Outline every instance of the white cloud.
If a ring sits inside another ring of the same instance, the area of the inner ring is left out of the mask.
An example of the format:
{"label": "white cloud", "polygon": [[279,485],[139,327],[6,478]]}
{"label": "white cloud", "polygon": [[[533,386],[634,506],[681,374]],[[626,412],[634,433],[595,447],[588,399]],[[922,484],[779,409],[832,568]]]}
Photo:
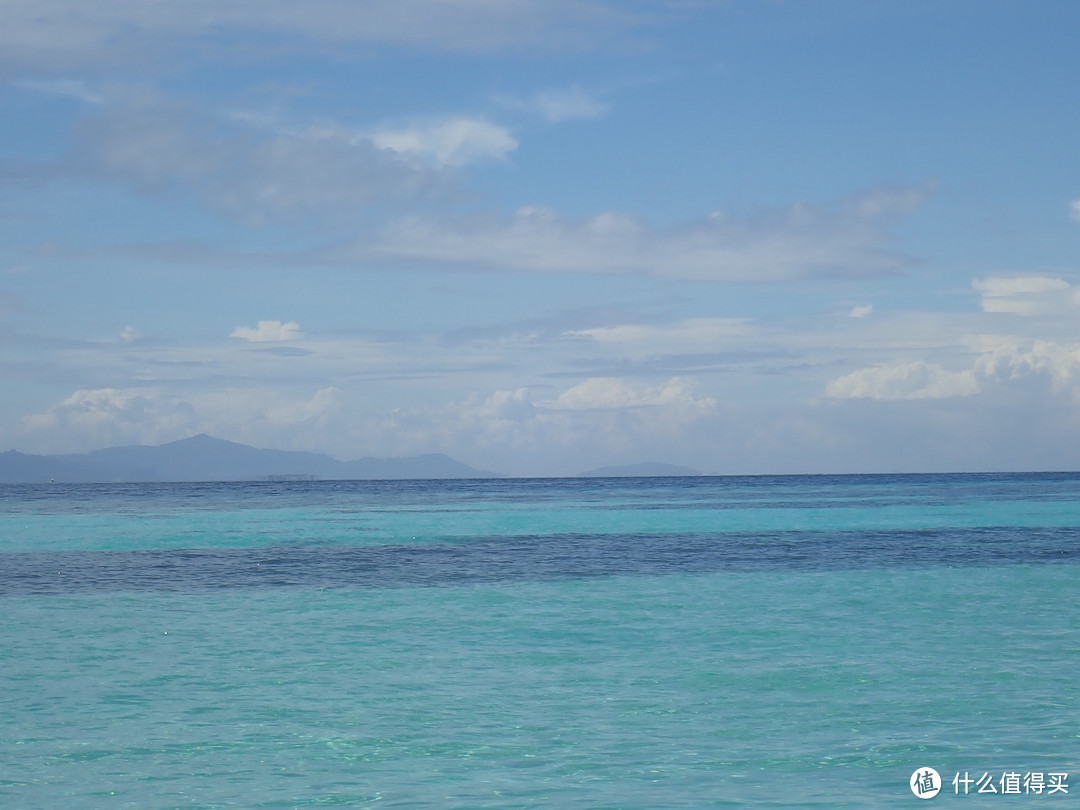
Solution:
{"label": "white cloud", "polygon": [[1070,203],[1070,217],[1076,221],[1080,222],[1080,199],[1076,199]]}
{"label": "white cloud", "polygon": [[[908,191],[901,191],[894,207],[884,204],[885,192],[874,192],[837,205],[801,204],[737,219],[715,214],[680,227],[660,230],[624,213],[608,212],[583,220],[569,220],[547,208],[523,208],[510,218],[487,216],[447,223],[416,217],[399,220],[385,230],[381,241],[359,243],[337,258],[366,260],[395,258],[412,262],[544,272],[631,273],[691,280],[778,280],[812,276],[874,274],[903,266],[905,258],[890,251],[885,227],[890,218],[912,206]],[[875,198],[874,205],[865,204],[866,196]]]}
{"label": "white cloud", "polygon": [[460,166],[484,159],[505,159],[506,155],[517,148],[518,143],[505,128],[480,119],[464,117],[454,117],[441,121],[395,129],[382,129],[372,133],[371,140],[377,148],[390,150],[401,155],[419,158],[439,165]]}
{"label": "white cloud", "polygon": [[212,208],[251,224],[319,215],[324,219],[347,219],[376,204],[382,207],[436,195],[447,181],[439,171],[376,146],[356,131],[330,123],[271,129],[237,115],[226,119],[202,113],[179,101],[152,92],[127,90],[115,93],[108,104],[101,105],[76,128],[76,151],[59,170],[130,185],[145,193],[187,193]]}
{"label": "white cloud", "polygon": [[1021,340],[1002,336],[981,335],[969,337],[970,349],[976,353],[968,370],[950,371],[937,364],[921,360],[891,362],[856,370],[828,383],[826,389],[827,396],[836,399],[908,400],[915,399],[945,399],[978,395],[991,398],[1007,394],[1013,400],[1044,400],[1063,396],[1071,407],[1080,400],[1080,343],[1048,340]]}
{"label": "white cloud", "polygon": [[283,42],[296,49],[325,52],[358,43],[388,43],[444,50],[484,51],[524,46],[544,48],[577,47],[596,43],[608,32],[635,24],[640,17],[602,0],[363,0],[309,0],[301,5],[289,0],[164,0],[150,4],[142,0],[110,0],[106,3],[87,3],[80,0],[5,0],[2,7],[4,24],[0,29],[0,61],[45,69],[152,62],[166,58],[195,42],[204,52],[212,47],[226,48],[232,33],[252,35],[265,35],[271,42],[267,47],[279,48]]}
{"label": "white cloud", "polygon": [[850,317],[858,319],[864,318],[873,313],[873,307],[872,303],[867,305],[858,305],[852,308],[849,314]]}
{"label": "white cloud", "polygon": [[[787,386],[783,395],[741,406],[719,388],[700,390],[707,378],[602,375],[563,385],[498,386],[499,377],[468,373],[454,400],[439,402],[415,386],[416,376],[393,382],[382,376],[378,388],[389,386],[398,407],[388,412],[371,393],[372,386],[342,373],[340,358],[324,366],[317,352],[295,377],[267,377],[244,368],[230,386],[211,390],[191,383],[190,368],[181,355],[166,355],[167,365],[184,375],[143,388],[105,387],[81,390],[42,412],[29,417],[3,438],[29,452],[61,452],[132,443],[155,444],[202,432],[258,446],[323,451],[342,458],[444,452],[478,466],[522,474],[565,474],[607,463],[627,463],[649,459],[733,472],[791,470],[796,455],[805,469],[856,469],[867,460],[906,456],[905,468],[941,468],[979,457],[974,419],[985,428],[1023,422],[1026,413],[1039,423],[1017,426],[1048,447],[1056,445],[1051,436],[1080,436],[1080,343],[1022,342],[986,338],[983,350],[966,369],[927,360],[888,363],[857,370],[828,384],[829,408],[804,401]],[[909,436],[926,454],[922,460],[892,447],[886,436]],[[230,378],[230,355],[212,355],[216,380]],[[252,357],[276,366],[288,359],[257,351]],[[311,377],[336,378],[312,393]],[[873,442],[879,455],[860,453],[859,442]],[[949,446],[949,457],[935,455],[937,440]],[[442,375],[449,366],[438,357],[433,367]],[[230,354],[253,354],[237,346]],[[128,363],[135,348],[122,352]]]}
{"label": "white cloud", "polygon": [[753,326],[746,318],[692,318],[665,325],[639,324],[625,324],[568,331],[563,333],[564,337],[589,340],[603,346],[610,346],[632,357],[640,358],[668,354],[712,352],[735,348],[743,348],[746,341],[759,334],[760,330]]}
{"label": "white cloud", "polygon": [[88,88],[85,81],[73,79],[48,79],[46,80],[23,80],[15,83],[16,87],[36,92],[72,98],[91,104],[100,104],[103,100],[102,96]]}
{"label": "white cloud", "polygon": [[596,465],[598,458],[625,457],[636,461],[645,459],[676,460],[675,452],[698,445],[695,427],[716,414],[717,404],[709,397],[696,394],[688,380],[675,378],[659,385],[625,378],[592,378],[547,398],[536,398],[528,388],[499,390],[487,395],[478,393],[436,409],[428,408],[395,411],[376,425],[380,440],[417,451],[434,446],[458,457],[483,452],[487,466],[512,471],[547,469],[564,474]]}
{"label": "white cloud", "polygon": [[1027,348],[1017,343],[1003,342],[979,357],[975,369],[981,376],[1001,382],[1029,384],[1033,378],[1041,378],[1048,381],[1053,392],[1071,391],[1076,396],[1075,388],[1080,382],[1080,344],[1068,344],[1045,340],[1036,340]]}
{"label": "white cloud", "polygon": [[1063,279],[1040,276],[1022,276],[1018,277],[995,277],[973,280],[972,285],[982,296],[982,310],[989,313],[1011,313],[1025,315],[1047,314],[1064,306],[1075,305],[1080,301],[1080,291],[1073,290],[1071,285]]}
{"label": "white cloud", "polygon": [[227,389],[181,395],[159,387],[132,389],[82,389],[40,413],[23,418],[16,433],[19,442],[31,452],[62,452],[85,451],[116,445],[139,444],[156,445],[204,432],[218,437],[263,446],[290,449],[319,449],[335,453],[348,426],[343,394],[333,386],[322,389],[307,397],[284,394],[275,389]]}
{"label": "white cloud", "polygon": [[610,108],[608,104],[599,102],[583,89],[575,85],[568,88],[554,88],[538,92],[532,96],[525,98],[506,96],[501,96],[497,99],[503,106],[538,116],[550,123],[559,123],[567,120],[600,118],[607,114]]}
{"label": "white cloud", "polygon": [[256,446],[322,451],[340,458],[444,452],[472,463],[529,470],[550,465],[564,474],[582,469],[612,452],[641,452],[641,458],[670,458],[675,446],[695,446],[693,427],[716,413],[716,402],[695,392],[688,380],[675,378],[658,384],[619,378],[590,379],[544,399],[525,388],[476,393],[456,401],[395,409],[389,412],[365,411],[335,386],[324,388],[309,396],[285,393],[275,388],[227,389],[179,394],[161,388],[81,390],[43,412],[23,419],[14,438],[28,452],[80,451],[118,444],[158,444],[202,432]]}
{"label": "white cloud", "polygon": [[892,250],[889,225],[924,200],[930,189],[879,189],[836,203],[806,203],[735,217],[714,213],[680,226],[660,229],[626,213],[609,211],[575,221],[547,208],[527,207],[510,216],[491,214],[452,219],[421,215],[393,219],[408,205],[451,197],[456,175],[449,168],[478,160],[504,158],[518,146],[507,129],[483,120],[462,116],[399,128],[387,127],[367,134],[332,122],[287,126],[251,115],[212,116],[149,90],[118,89],[76,128],[76,150],[56,171],[122,183],[145,193],[190,195],[208,207],[250,224],[318,220],[326,226],[387,221],[391,224],[354,242],[312,251],[311,260],[416,264],[545,272],[630,273],[689,280],[778,280],[818,276],[860,276],[890,271],[906,265],[908,258]]}
{"label": "white cloud", "polygon": [[105,388],[78,390],[64,400],[41,413],[28,416],[21,421],[17,434],[34,452],[70,452],[74,449],[88,450],[108,446],[167,441],[187,435],[194,413],[190,406],[181,402],[163,402],[158,392],[150,390],[123,390]]}
{"label": "white cloud", "polygon": [[279,321],[260,320],[255,328],[242,326],[236,327],[229,337],[244,339],[253,342],[289,341],[301,339],[305,335],[298,323],[294,322],[283,323]]}
{"label": "white cloud", "polygon": [[541,407],[558,410],[605,410],[650,407],[669,407],[699,411],[708,411],[717,407],[714,399],[695,395],[687,382],[679,378],[673,378],[662,385],[656,386],[619,378],[590,378],[566,390],[553,400],[541,403]]}
{"label": "white cloud", "polygon": [[973,281],[972,286],[986,297],[1004,297],[1022,294],[1035,294],[1061,291],[1070,288],[1069,283],[1061,279],[1038,276],[1023,276],[1010,278],[996,277]]}
{"label": "white cloud", "polygon": [[132,326],[128,325],[122,331],[119,336],[121,341],[128,343],[135,341],[139,338],[139,334]]}
{"label": "white cloud", "polygon": [[939,399],[973,395],[979,392],[979,386],[973,371],[952,372],[922,360],[888,364],[857,370],[829,383],[826,390],[828,396],[835,399],[866,399],[885,400]]}

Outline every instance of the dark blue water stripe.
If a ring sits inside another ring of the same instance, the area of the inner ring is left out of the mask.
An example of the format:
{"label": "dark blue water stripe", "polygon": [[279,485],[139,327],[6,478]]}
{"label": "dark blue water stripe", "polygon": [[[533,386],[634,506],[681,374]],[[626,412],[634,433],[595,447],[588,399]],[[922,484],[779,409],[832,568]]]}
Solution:
{"label": "dark blue water stripe", "polygon": [[622,575],[692,574],[725,571],[815,571],[957,566],[1035,565],[1080,562],[1080,531],[1071,529],[984,528],[898,531],[740,534],[585,535],[515,536],[454,545],[396,546],[282,546],[245,548],[12,553],[0,556],[0,595],[141,591],[178,592],[209,589],[293,587],[338,588],[453,585],[515,581],[574,579]]}
{"label": "dark blue water stripe", "polygon": [[1074,501],[1080,491],[1080,472],[1050,473],[988,473],[749,476],[706,476],[679,478],[630,478],[518,479],[273,482],[167,482],[127,484],[0,484],[0,513],[62,514],[100,511],[103,499],[121,511],[141,512],[149,508],[209,511],[276,506],[313,508],[329,506],[348,510],[366,506],[391,509],[395,505],[440,508],[469,508],[477,499],[493,503],[575,503],[578,499],[613,508],[677,508],[689,500],[691,508],[744,508],[766,504],[775,508],[800,508],[824,504],[841,506],[850,499],[855,506],[912,502],[939,504],[987,500]]}

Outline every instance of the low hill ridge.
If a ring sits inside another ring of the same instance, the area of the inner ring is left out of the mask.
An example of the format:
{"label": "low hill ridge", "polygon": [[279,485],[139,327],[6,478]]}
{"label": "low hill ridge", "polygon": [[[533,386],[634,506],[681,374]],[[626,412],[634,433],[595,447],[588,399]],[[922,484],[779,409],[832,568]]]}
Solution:
{"label": "low hill ridge", "polygon": [[496,473],[476,469],[443,454],[429,454],[410,457],[388,458],[369,457],[343,462],[321,453],[264,449],[199,434],[157,446],[136,445],[111,447],[81,454],[31,455],[12,450],[0,453],[0,483],[27,483],[47,481],[89,483],[176,481],[221,481],[283,479],[375,480],[384,479],[480,478],[502,477]]}

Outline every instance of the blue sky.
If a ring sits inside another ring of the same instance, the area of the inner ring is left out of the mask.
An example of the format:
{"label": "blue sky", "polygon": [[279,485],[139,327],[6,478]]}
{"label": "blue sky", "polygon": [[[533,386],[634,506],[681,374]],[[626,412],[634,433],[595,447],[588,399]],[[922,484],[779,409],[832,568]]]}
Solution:
{"label": "blue sky", "polygon": [[476,466],[518,475],[570,475],[595,466],[655,460],[721,473],[1072,469],[1080,468],[1080,163],[1077,159],[1080,6],[1072,2],[898,2],[446,0],[190,0],[186,2],[7,0],[0,5],[0,445],[28,452],[77,452],[115,444],[157,444],[202,432],[259,446],[324,451],[341,458],[444,452]]}

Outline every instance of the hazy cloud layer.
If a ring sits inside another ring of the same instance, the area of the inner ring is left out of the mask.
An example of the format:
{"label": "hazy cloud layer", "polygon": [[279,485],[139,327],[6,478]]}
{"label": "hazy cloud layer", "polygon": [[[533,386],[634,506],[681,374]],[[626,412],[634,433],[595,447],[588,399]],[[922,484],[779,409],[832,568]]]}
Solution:
{"label": "hazy cloud layer", "polygon": [[926,194],[905,189],[879,191],[836,204],[801,204],[740,218],[715,213],[680,227],[661,230],[625,213],[611,212],[573,221],[548,208],[525,208],[510,217],[490,216],[444,221],[415,217],[400,220],[387,228],[379,242],[356,245],[341,257],[357,260],[392,259],[427,264],[549,272],[630,273],[677,279],[717,281],[773,281],[816,276],[867,276],[905,266],[907,258],[891,249],[888,228],[894,218],[919,206]]}
{"label": "hazy cloud layer", "polygon": [[306,398],[256,386],[182,395],[161,388],[80,390],[43,412],[24,418],[18,431],[22,444],[37,451],[55,451],[73,447],[84,450],[115,444],[156,444],[203,432],[256,445],[324,451],[339,457],[430,451],[431,447],[469,457],[471,448],[496,448],[501,454],[550,446],[564,453],[578,445],[601,451],[626,447],[641,439],[680,436],[694,423],[716,411],[716,402],[695,392],[689,381],[675,379],[656,385],[621,379],[594,379],[573,386],[550,398],[535,398],[525,389],[495,391],[486,395],[474,395],[439,407],[403,408],[385,413],[357,413],[342,390],[329,386]]}
{"label": "hazy cloud layer", "polygon": [[762,346],[763,330],[746,319],[728,318],[692,318],[669,324],[618,324],[564,332],[565,337],[585,341],[616,352],[625,357],[635,359],[680,354],[718,352],[744,349],[749,345]]}
{"label": "hazy cloud layer", "polygon": [[[519,146],[507,129],[477,117],[459,116],[364,132],[329,121],[288,125],[240,115],[213,115],[150,90],[115,90],[107,103],[95,105],[76,130],[76,151],[52,172],[115,182],[147,194],[190,197],[210,209],[250,225],[314,221],[333,232],[364,232],[359,241],[315,251],[309,258],[359,266],[396,264],[439,268],[645,275],[663,278],[708,281],[777,281],[809,277],[870,276],[903,268],[911,260],[893,247],[892,224],[922,206],[930,188],[882,188],[835,203],[802,203],[735,217],[716,212],[679,226],[657,229],[641,218],[615,210],[576,220],[547,208],[526,207],[509,216],[493,213],[455,217],[451,204],[463,188],[453,169],[481,160],[502,160]],[[393,216],[394,212],[441,201],[440,214]]]}
{"label": "hazy cloud layer", "polygon": [[326,442],[341,426],[342,399],[339,391],[332,387],[318,391],[309,398],[298,398],[271,388],[229,389],[181,394],[158,387],[135,389],[94,389],[80,390],[41,413],[26,417],[18,427],[22,442],[39,452],[85,451],[107,446],[134,444],[159,444],[206,432],[255,445],[308,449],[298,444],[298,437],[316,438],[321,447],[331,446]]}
{"label": "hazy cloud layer", "polygon": [[372,143],[378,148],[392,151],[400,155],[416,157],[438,165],[459,166],[485,159],[503,159],[518,147],[518,142],[505,128],[480,119],[461,116],[437,121],[398,128],[386,128],[375,131],[371,137]]}
{"label": "hazy cloud layer", "polygon": [[575,85],[567,88],[553,88],[541,91],[527,97],[499,95],[496,100],[504,107],[537,116],[552,124],[571,120],[600,118],[609,111],[610,105],[599,101],[583,89]]}
{"label": "hazy cloud layer", "polygon": [[[1076,110],[1039,101],[1067,97],[1076,49],[1052,34],[1079,20],[1077,11],[1003,8],[980,16],[940,3],[929,17],[901,2],[815,14],[799,5],[682,0],[183,0],[0,0],[0,79],[5,120],[0,239],[0,448],[61,451],[135,442],[159,443],[201,431],[248,443],[360,456],[443,451],[483,468],[553,473],[649,459],[729,472],[952,467],[1023,466],[1080,458],[1080,271],[1075,262],[1080,200],[1068,177]],[[927,75],[933,53],[933,87],[911,94],[909,78]],[[961,88],[965,105],[946,104]]]}
{"label": "hazy cloud layer", "polygon": [[287,130],[251,126],[242,119],[212,116],[185,103],[151,91],[131,90],[119,94],[113,102],[96,109],[77,127],[76,153],[56,171],[120,183],[144,193],[189,195],[214,210],[251,224],[279,221],[288,222],[315,216],[334,222],[353,218],[375,205],[396,204],[431,197],[447,182],[437,170],[377,146],[371,139],[333,123],[311,124]]}
{"label": "hazy cloud layer", "polygon": [[[180,196],[249,226],[317,222],[322,232],[341,236],[337,244],[309,252],[304,258],[366,266],[402,265],[441,268],[640,275],[695,281],[779,281],[803,278],[867,277],[904,268],[912,260],[894,246],[892,225],[923,206],[933,187],[883,187],[837,202],[806,202],[734,216],[717,211],[673,227],[656,228],[643,218],[615,210],[572,220],[551,208],[525,207],[508,216],[494,211],[465,216],[455,213],[455,203],[467,195],[460,168],[479,161],[504,161],[520,144],[507,128],[477,116],[457,115],[365,130],[326,119],[299,121],[229,111],[216,113],[148,88],[114,87],[102,91],[100,102],[90,105],[74,132],[74,149],[66,160],[52,164],[45,175],[106,181],[167,199]],[[585,96],[560,97],[567,115],[575,102],[582,113],[588,105]],[[279,261],[298,262],[296,255],[280,255]],[[344,234],[361,234],[351,243]]]}
{"label": "hazy cloud layer", "polygon": [[[87,450],[114,444],[155,444],[203,432],[254,445],[320,451],[343,458],[443,451],[471,463],[519,474],[568,474],[600,462],[623,463],[657,457],[711,471],[845,470],[882,457],[899,469],[993,468],[995,454],[1016,446],[1012,464],[1034,469],[1062,463],[1070,456],[1059,437],[1077,434],[1080,393],[1080,345],[1042,345],[1000,348],[979,358],[974,368],[957,372],[924,361],[886,366],[850,376],[837,386],[839,396],[816,403],[775,401],[769,404],[722,405],[693,379],[642,380],[625,377],[591,378],[553,390],[526,387],[479,392],[441,404],[429,403],[382,410],[359,407],[358,395],[332,386],[296,393],[259,385],[195,392],[160,387],[80,390],[43,412],[23,419],[14,438],[21,449],[36,451]],[[991,429],[1006,417],[1013,429],[1003,433]]]}
{"label": "hazy cloud layer", "polygon": [[[622,28],[637,21],[616,4],[578,0],[363,0],[310,0],[302,5],[284,0],[167,0],[151,3],[129,0],[87,3],[76,0],[4,0],[0,5],[0,62],[44,70],[154,62],[189,48],[212,54],[218,40],[223,53],[230,42],[225,37],[257,36],[275,40],[277,46],[304,51],[383,43],[439,50],[493,51],[520,46],[541,48],[582,47],[596,43],[605,27]],[[242,58],[245,49],[232,41],[232,50]]]}
{"label": "hazy cloud layer", "polygon": [[[716,471],[767,471],[805,459],[810,470],[826,457],[840,469],[861,463],[869,449],[903,469],[970,468],[993,467],[994,452],[1011,452],[1016,465],[1065,464],[1065,445],[1048,437],[1080,436],[1080,342],[1035,336],[1048,325],[1075,323],[1073,316],[1029,318],[1012,307],[991,307],[962,319],[951,313],[851,317],[844,310],[810,330],[774,329],[742,318],[687,318],[663,324],[617,322],[571,330],[512,331],[454,341],[415,335],[380,341],[304,338],[302,357],[274,353],[283,341],[294,347],[303,330],[297,322],[265,321],[233,330],[234,340],[198,347],[152,345],[134,335],[67,350],[68,362],[86,377],[119,380],[142,375],[141,387],[108,384],[77,390],[54,405],[24,419],[3,437],[27,451],[87,450],[111,444],[164,442],[201,432],[262,446],[323,451],[342,458],[442,451],[478,466],[516,473],[566,474],[593,466],[655,458]],[[970,288],[973,299],[1061,298],[1073,285],[1048,275],[980,279]],[[750,346],[764,356],[712,364],[709,372],[663,376],[657,371],[687,351],[744,354]],[[585,346],[614,367],[626,360],[634,371],[559,377],[582,360]],[[439,401],[413,396],[415,382],[437,379],[460,394]],[[738,399],[732,392],[781,384],[788,398]],[[373,380],[401,404],[391,409],[366,399]],[[862,366],[844,358],[851,339],[876,362]],[[977,437],[1004,418],[1014,427],[1008,436]],[[529,384],[512,383],[528,357]]]}

